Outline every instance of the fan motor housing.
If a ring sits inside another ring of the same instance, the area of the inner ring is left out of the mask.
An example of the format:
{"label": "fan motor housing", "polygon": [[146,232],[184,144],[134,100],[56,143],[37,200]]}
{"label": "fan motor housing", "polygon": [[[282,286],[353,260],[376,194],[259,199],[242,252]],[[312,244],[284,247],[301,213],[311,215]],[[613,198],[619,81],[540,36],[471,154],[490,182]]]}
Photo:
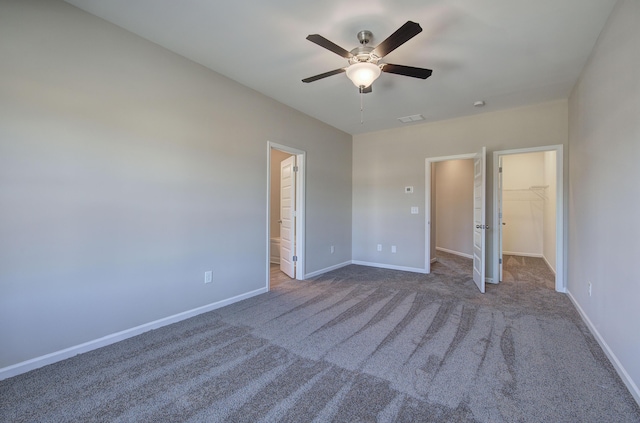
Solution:
{"label": "fan motor housing", "polygon": [[349,60],[350,64],[352,64],[364,62],[368,62],[376,64],[380,58],[370,53],[375,49],[367,46],[373,37],[372,31],[367,30],[363,30],[357,33],[357,38],[361,45],[357,47],[349,52],[353,55]]}
{"label": "fan motor housing", "polygon": [[353,55],[349,60],[350,64],[362,62],[370,62],[376,64],[381,59],[372,53],[374,48],[363,45],[355,48],[349,52]]}

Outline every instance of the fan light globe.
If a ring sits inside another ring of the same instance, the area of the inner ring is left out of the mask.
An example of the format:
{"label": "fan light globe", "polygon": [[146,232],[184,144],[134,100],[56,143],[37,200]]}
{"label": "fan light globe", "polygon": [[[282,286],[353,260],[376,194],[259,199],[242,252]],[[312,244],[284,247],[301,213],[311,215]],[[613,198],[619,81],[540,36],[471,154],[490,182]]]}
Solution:
{"label": "fan light globe", "polygon": [[366,62],[359,63],[356,63],[349,66],[346,71],[347,77],[353,82],[356,87],[362,87],[367,88],[378,78],[381,72],[380,67],[372,63]]}

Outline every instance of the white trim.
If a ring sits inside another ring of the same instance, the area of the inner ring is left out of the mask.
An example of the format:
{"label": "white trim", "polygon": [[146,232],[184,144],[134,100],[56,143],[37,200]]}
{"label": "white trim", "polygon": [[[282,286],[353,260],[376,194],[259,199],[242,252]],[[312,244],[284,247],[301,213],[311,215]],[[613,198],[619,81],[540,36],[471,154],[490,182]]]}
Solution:
{"label": "white trim", "polygon": [[473,257],[471,254],[467,254],[465,253],[447,249],[442,247],[438,247],[436,246],[435,250],[455,255],[471,259],[473,259]]}
{"label": "white trim", "polygon": [[297,261],[295,269],[295,278],[300,281],[305,279],[304,271],[306,266],[305,261],[305,220],[306,214],[305,210],[306,180],[306,152],[301,150],[283,145],[275,142],[267,141],[267,174],[266,183],[267,187],[266,204],[266,230],[267,234],[266,261],[266,281],[265,286],[267,291],[269,290],[270,278],[270,219],[271,191],[270,187],[271,177],[271,150],[276,149],[296,156],[296,165],[298,169],[296,180],[296,217],[295,240]]}
{"label": "white trim", "polygon": [[555,275],[556,275],[556,271],[555,270],[551,265],[547,259],[546,256],[542,255],[542,258],[545,262],[550,271]]}
{"label": "white trim", "polygon": [[351,260],[345,262],[341,263],[316,271],[306,274],[305,275],[305,280],[311,278],[318,276],[325,273],[345,267],[352,264]]}
{"label": "white trim", "polygon": [[427,273],[425,269],[410,267],[401,266],[386,264],[369,262],[353,260],[351,263],[357,265],[387,269],[392,270],[406,271],[409,272],[425,274]]}
{"label": "white trim", "polygon": [[[499,157],[506,155],[552,151],[556,151],[556,267],[555,271],[556,277],[555,289],[559,292],[566,292],[567,288],[566,282],[567,278],[565,263],[566,252],[565,249],[565,224],[566,224],[564,212],[565,197],[564,192],[564,145],[550,145],[545,146],[529,148],[495,151],[493,153],[493,216],[494,218],[493,227],[498,228],[500,224],[498,214],[498,171]],[[495,230],[493,244],[493,275],[499,275],[499,230]]]}
{"label": "white trim", "polygon": [[28,360],[0,369],[0,381],[50,364],[52,364],[80,354],[91,351],[141,334],[148,331],[172,324],[231,304],[267,292],[267,288],[261,288],[256,290],[180,313],[118,332],[90,341],[58,351]]}
{"label": "white trim", "polygon": [[512,252],[504,251],[503,249],[503,255],[510,255],[526,257],[539,258],[543,258],[543,255],[541,254],[530,253],[518,252]]}
{"label": "white trim", "polygon": [[569,298],[592,333],[616,370],[618,374],[625,384],[637,403],[640,404],[640,390],[617,357],[608,345],[577,301],[567,289],[566,293]]}
{"label": "white trim", "polygon": [[487,283],[496,284],[496,283],[493,278],[491,278],[485,277],[485,282]]}

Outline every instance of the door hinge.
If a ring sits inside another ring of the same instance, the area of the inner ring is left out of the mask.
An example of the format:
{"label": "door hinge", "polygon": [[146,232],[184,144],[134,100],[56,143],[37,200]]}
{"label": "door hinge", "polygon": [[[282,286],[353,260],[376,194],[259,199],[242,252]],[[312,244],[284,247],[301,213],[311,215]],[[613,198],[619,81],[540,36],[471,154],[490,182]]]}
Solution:
{"label": "door hinge", "polygon": [[499,213],[499,218],[502,219],[503,215],[502,217],[502,212]]}
{"label": "door hinge", "polygon": [[298,166],[294,166],[293,168],[293,172],[298,172]]}
{"label": "door hinge", "polygon": [[294,255],[292,259],[293,262],[297,262],[298,259],[296,255]]}
{"label": "door hinge", "polygon": [[499,173],[502,173],[502,167],[499,167]]}
{"label": "door hinge", "polygon": [[499,259],[499,264],[502,264],[502,258]]}

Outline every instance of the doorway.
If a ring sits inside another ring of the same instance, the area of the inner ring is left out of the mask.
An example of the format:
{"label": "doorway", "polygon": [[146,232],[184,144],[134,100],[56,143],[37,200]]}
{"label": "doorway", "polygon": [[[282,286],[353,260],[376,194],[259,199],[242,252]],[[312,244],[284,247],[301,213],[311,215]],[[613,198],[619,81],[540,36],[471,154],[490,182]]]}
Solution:
{"label": "doorway", "polygon": [[494,152],[494,250],[493,271],[498,283],[505,278],[504,269],[506,265],[513,264],[519,265],[528,263],[534,266],[546,266],[555,276],[555,291],[565,292],[564,264],[563,219],[563,162],[562,145],[554,146]]}
{"label": "doorway", "polygon": [[[472,158],[434,162],[432,166],[432,170],[434,193],[432,197],[432,223],[431,227],[433,240],[432,245],[436,251],[457,255],[469,259],[473,259],[473,191],[474,167]],[[434,262],[434,251],[431,256]]]}
{"label": "doorway", "polygon": [[306,153],[300,150],[268,141],[267,168],[267,260],[266,283],[267,290],[283,281],[293,279],[304,280],[304,219],[305,215],[304,208],[305,183],[304,174]]}
{"label": "doorway", "polygon": [[486,148],[482,147],[480,151],[476,153],[443,157],[427,158],[425,164],[425,273],[430,273],[432,260],[435,256],[435,229],[432,225],[435,215],[434,199],[435,186],[433,177],[436,163],[457,160],[471,159],[473,163],[472,176],[472,195],[471,200],[472,212],[469,218],[472,224],[470,230],[472,235],[471,252],[473,275],[473,280],[481,293],[485,293],[485,271],[486,247],[485,231],[490,228],[486,225]]}

